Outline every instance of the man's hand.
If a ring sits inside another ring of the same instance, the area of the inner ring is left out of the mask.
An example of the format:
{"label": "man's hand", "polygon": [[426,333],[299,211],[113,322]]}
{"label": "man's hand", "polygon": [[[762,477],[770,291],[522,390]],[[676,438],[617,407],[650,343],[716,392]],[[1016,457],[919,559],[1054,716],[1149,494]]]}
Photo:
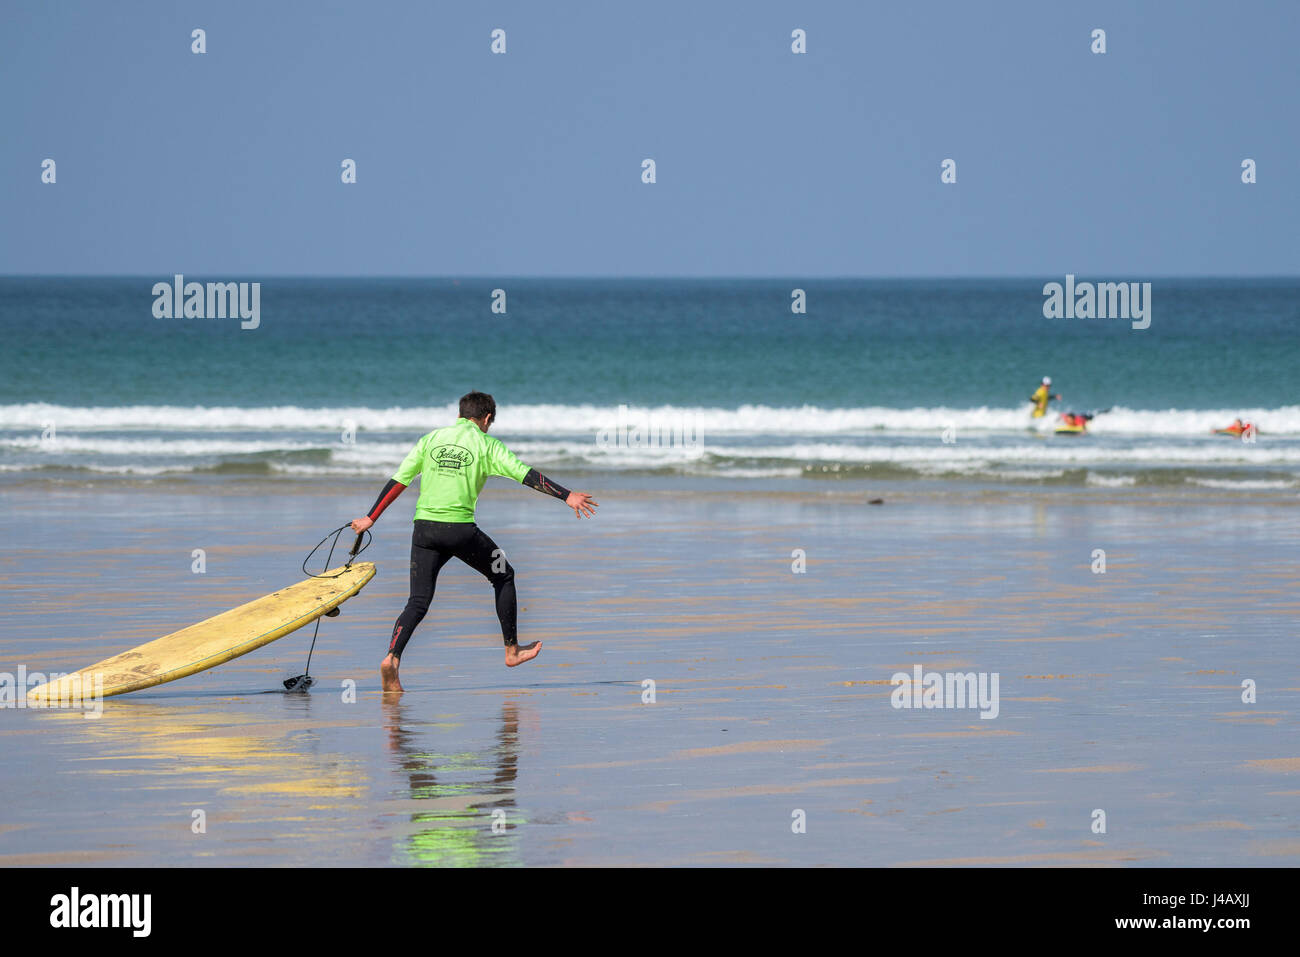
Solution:
{"label": "man's hand", "polygon": [[364,517],[353,520],[349,525],[355,533],[359,534],[367,530],[373,526],[373,520],[368,517]]}
{"label": "man's hand", "polygon": [[575,517],[581,519],[584,515],[594,518],[595,510],[598,506],[590,494],[583,492],[571,491],[564,503],[575,511]]}

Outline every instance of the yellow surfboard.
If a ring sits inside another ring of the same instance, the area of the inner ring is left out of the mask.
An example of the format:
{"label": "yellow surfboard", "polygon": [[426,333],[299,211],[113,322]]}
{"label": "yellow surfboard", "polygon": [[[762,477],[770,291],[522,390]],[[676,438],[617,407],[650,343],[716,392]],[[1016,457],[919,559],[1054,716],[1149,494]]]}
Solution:
{"label": "yellow surfboard", "polygon": [[339,577],[308,579],[171,634],[142,645],[30,690],[27,699],[48,704],[99,694],[97,676],[102,675],[102,695],[106,697],[135,691],[182,678],[214,667],[255,650],[314,621],[359,592],[377,572],[373,563],[359,562],[346,569],[342,566],[322,573]]}

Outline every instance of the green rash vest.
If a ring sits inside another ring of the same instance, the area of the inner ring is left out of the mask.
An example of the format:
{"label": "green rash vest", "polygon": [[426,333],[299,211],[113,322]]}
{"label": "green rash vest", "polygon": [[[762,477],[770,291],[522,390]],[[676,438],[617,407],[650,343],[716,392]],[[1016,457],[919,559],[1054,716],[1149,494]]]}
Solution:
{"label": "green rash vest", "polygon": [[412,448],[391,479],[408,487],[418,474],[422,479],[414,519],[458,523],[475,522],[476,502],[488,476],[495,475],[521,482],[530,470],[502,442],[484,433],[469,419],[459,418],[455,424],[426,434]]}

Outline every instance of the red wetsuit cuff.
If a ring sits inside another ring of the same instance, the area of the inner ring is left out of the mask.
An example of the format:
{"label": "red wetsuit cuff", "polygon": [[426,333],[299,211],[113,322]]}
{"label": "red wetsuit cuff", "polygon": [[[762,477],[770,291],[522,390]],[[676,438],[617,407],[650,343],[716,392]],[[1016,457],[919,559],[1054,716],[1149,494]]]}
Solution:
{"label": "red wetsuit cuff", "polygon": [[390,479],[373,506],[367,516],[373,523],[391,503],[405,490],[407,486]]}

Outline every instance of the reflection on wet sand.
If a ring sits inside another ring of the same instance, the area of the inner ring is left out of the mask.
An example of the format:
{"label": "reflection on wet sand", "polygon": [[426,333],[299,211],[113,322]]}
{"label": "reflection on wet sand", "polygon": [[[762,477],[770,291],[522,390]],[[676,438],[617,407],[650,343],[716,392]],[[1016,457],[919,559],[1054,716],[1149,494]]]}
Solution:
{"label": "reflection on wet sand", "polygon": [[[285,859],[320,862],[337,855],[331,825],[352,817],[364,806],[371,779],[364,758],[321,747],[321,732],[356,725],[352,720],[322,720],[310,697],[275,698],[275,712],[247,710],[250,698],[118,700],[97,719],[88,721],[75,711],[32,712],[47,734],[58,734],[67,748],[55,787],[42,798],[47,812],[55,821],[68,814],[86,823],[72,830],[61,826],[61,839],[81,847],[72,861],[118,865],[191,863],[234,858],[247,863],[283,863]],[[21,847],[0,855],[0,864],[18,866],[57,863],[48,854]]]}
{"label": "reflection on wet sand", "polygon": [[502,702],[501,721],[494,745],[475,751],[441,752],[436,746],[437,726],[415,720],[421,709],[408,705],[401,696],[384,696],[383,707],[387,745],[397,771],[405,779],[410,798],[420,802],[422,809],[411,814],[410,820],[419,829],[398,835],[394,842],[394,863],[445,866],[520,865],[517,829],[526,822],[514,802],[519,740],[519,707],[510,698]]}
{"label": "reflection on wet sand", "polygon": [[174,702],[155,704],[133,701],[118,703],[100,719],[86,722],[73,712],[47,712],[51,718],[80,729],[92,753],[69,760],[94,774],[136,776],[143,771],[174,786],[226,794],[290,795],[312,801],[298,810],[355,806],[369,784],[361,762],[344,755],[316,753],[320,728],[352,726],[348,720],[321,721],[313,716],[310,697],[302,696],[292,703],[293,715],[278,714],[275,720],[231,709],[228,701],[177,706]]}

